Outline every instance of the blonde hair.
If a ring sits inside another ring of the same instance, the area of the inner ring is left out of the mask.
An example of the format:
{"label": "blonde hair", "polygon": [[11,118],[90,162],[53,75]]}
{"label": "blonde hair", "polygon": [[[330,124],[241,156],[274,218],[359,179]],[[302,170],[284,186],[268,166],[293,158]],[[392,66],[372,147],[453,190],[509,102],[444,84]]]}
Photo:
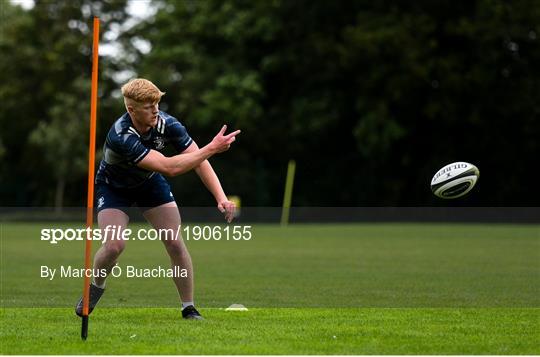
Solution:
{"label": "blonde hair", "polygon": [[130,80],[127,84],[123,85],[121,89],[125,104],[127,106],[129,102],[134,101],[138,103],[157,103],[165,93],[160,91],[158,87],[150,81],[146,79],[140,78]]}

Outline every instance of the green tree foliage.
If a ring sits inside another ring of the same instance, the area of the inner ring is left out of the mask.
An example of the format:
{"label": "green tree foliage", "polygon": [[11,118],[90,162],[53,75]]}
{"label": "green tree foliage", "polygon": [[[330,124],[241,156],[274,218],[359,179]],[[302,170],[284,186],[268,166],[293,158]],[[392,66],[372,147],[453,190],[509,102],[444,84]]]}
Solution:
{"label": "green tree foliage", "polygon": [[2,159],[5,153],[5,149],[0,139],[0,159]]}
{"label": "green tree foliage", "polygon": [[87,109],[87,103],[79,99],[85,96],[90,85],[88,81],[80,80],[77,86],[78,91],[71,93],[60,93],[55,97],[55,102],[50,104],[48,115],[52,121],[40,121],[37,126],[30,134],[28,143],[37,147],[37,151],[41,152],[41,158],[46,166],[53,168],[52,175],[56,182],[55,207],[59,210],[63,207],[66,184],[73,182],[87,171],[88,144],[86,140],[80,140],[89,134],[89,121],[82,118],[70,118],[64,113],[85,113]]}
{"label": "green tree foliage", "polygon": [[[293,205],[406,205],[453,204],[435,199],[429,190],[429,180],[435,171],[451,161],[470,161],[479,166],[482,175],[478,188],[455,204],[474,205],[537,205],[540,195],[532,189],[536,183],[531,171],[536,165],[540,130],[539,111],[540,5],[535,0],[505,1],[500,0],[384,1],[334,1],[156,0],[152,4],[160,9],[154,17],[124,32],[117,40],[125,45],[123,53],[102,62],[99,139],[123,110],[119,99],[111,94],[119,85],[110,79],[119,70],[131,70],[154,81],[166,93],[161,108],[182,120],[200,145],[208,142],[223,123],[244,130],[233,150],[212,159],[228,193],[241,195],[244,205],[281,205],[287,160],[298,160]],[[54,163],[39,152],[54,144],[53,136],[86,130],[83,125],[61,126],[60,113],[75,111],[68,117],[86,121],[88,114],[75,98],[88,102],[81,88],[89,79],[90,13],[110,14],[104,23],[106,28],[125,21],[124,0],[98,1],[37,1],[35,9],[24,11],[8,5],[2,14],[0,48],[0,72],[6,79],[0,83],[0,125],[0,141],[5,149],[1,176],[0,195],[7,202],[52,203],[61,171],[76,172],[66,160],[66,168],[54,173]],[[172,180],[174,189],[185,205],[212,204],[212,200],[193,174]],[[85,195],[66,186],[66,202],[80,202]],[[150,52],[137,44],[149,42]]]}
{"label": "green tree foliage", "polygon": [[[105,33],[113,26],[117,26],[125,20],[125,0],[94,1],[82,0],[75,1],[69,0],[41,1],[37,0],[33,8],[26,11],[7,2],[2,1],[2,20],[0,24],[0,72],[3,78],[0,88],[0,123],[3,129],[0,133],[0,139],[4,144],[7,153],[0,174],[2,200],[4,204],[23,205],[55,205],[60,208],[64,203],[64,191],[68,192],[67,205],[82,204],[86,198],[86,167],[80,163],[87,160],[91,65],[92,19],[95,15],[102,19],[101,34]],[[112,88],[117,87],[106,74],[100,77],[101,113],[107,113],[110,107],[108,100]],[[114,71],[114,64],[103,60],[101,65]]]}
{"label": "green tree foliage", "polygon": [[[387,203],[409,204],[422,196],[431,173],[445,163],[460,160],[475,162],[482,170],[482,178],[476,194],[469,197],[470,202],[500,205],[523,204],[537,204],[539,195],[531,196],[529,191],[534,185],[529,176],[530,169],[536,164],[533,152],[538,151],[539,124],[536,118],[539,107],[538,69],[531,64],[540,56],[537,38],[540,7],[534,1],[523,1],[512,3],[486,0],[470,2],[417,2],[405,4],[383,14],[381,4],[366,12],[359,13],[356,25],[345,29],[344,58],[347,64],[344,70],[356,79],[355,91],[360,96],[355,102],[360,118],[354,131],[360,151],[376,136],[380,135],[379,145],[386,143],[381,131],[374,130],[370,133],[361,131],[373,117],[374,109],[382,107],[385,112],[375,117],[397,140],[385,151],[371,154],[383,160],[381,165],[371,157],[366,167],[383,179],[374,193],[384,198]],[[399,135],[395,123],[402,131]]]}
{"label": "green tree foliage", "polygon": [[149,54],[140,53],[136,69],[142,75],[152,78],[168,91],[166,105],[173,114],[179,115],[193,133],[202,135],[203,141],[225,121],[244,130],[234,151],[227,159],[225,182],[249,204],[280,205],[286,164],[288,158],[296,158],[299,163],[294,205],[400,205],[437,204],[429,190],[430,175],[446,163],[461,160],[475,162],[483,172],[481,186],[460,204],[510,205],[538,203],[538,193],[531,196],[528,172],[536,162],[534,152],[538,152],[538,68],[534,64],[540,57],[538,42],[540,7],[535,1],[506,2],[497,0],[457,1],[372,2],[284,1],[249,2],[239,0],[159,1],[161,8],[156,17],[133,33],[151,42],[152,49]]}

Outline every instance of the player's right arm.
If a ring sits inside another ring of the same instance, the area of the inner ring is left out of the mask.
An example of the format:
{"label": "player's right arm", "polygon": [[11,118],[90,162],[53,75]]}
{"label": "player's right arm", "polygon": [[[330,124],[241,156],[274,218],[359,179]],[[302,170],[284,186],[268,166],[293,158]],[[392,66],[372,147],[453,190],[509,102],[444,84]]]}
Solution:
{"label": "player's right arm", "polygon": [[150,171],[155,171],[167,176],[176,176],[187,172],[197,167],[203,162],[215,154],[223,152],[229,149],[231,144],[235,141],[235,136],[239,134],[240,130],[224,135],[227,128],[225,124],[220,131],[213,139],[210,143],[196,151],[191,152],[168,157],[153,149],[136,165]]}

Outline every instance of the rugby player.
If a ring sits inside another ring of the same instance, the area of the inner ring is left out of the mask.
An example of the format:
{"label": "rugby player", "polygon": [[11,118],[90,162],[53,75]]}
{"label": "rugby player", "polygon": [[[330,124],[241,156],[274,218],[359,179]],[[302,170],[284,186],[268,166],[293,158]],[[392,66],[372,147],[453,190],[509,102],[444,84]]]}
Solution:
{"label": "rugby player", "polygon": [[[181,222],[179,211],[169,185],[164,176],[176,176],[194,170],[214,197],[218,208],[230,223],[234,216],[235,204],[228,200],[217,176],[208,160],[211,156],[228,150],[241,130],[226,134],[226,125],[222,128],[209,144],[200,148],[189,135],[184,127],[177,119],[157,108],[163,94],[150,80],[139,78],[130,81],[121,88],[127,112],[114,123],[108,133],[104,147],[104,153],[96,177],[96,195],[99,227],[103,233],[106,226],[114,226],[118,229],[125,229],[129,223],[128,208],[135,204],[141,208],[144,218],[156,229],[169,229],[173,234],[162,241],[170,258],[173,269],[175,265],[187,271],[187,278],[177,277],[173,278],[182,304],[182,316],[186,319],[203,319],[194,304],[193,267],[190,255],[182,239],[174,239]],[[108,275],[125,247],[125,240],[107,239],[94,256],[94,271],[105,269]],[[106,276],[94,276],[90,288],[89,313],[93,310],[104,292]],[[167,157],[160,152],[168,145],[172,145],[178,155]],[[77,315],[82,316],[82,297],[75,308]]]}

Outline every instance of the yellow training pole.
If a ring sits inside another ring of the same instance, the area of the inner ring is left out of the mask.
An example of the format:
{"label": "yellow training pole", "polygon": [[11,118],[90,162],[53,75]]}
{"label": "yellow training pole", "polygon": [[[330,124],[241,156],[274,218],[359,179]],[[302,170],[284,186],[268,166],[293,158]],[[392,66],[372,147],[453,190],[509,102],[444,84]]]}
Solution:
{"label": "yellow training pole", "polygon": [[294,182],[296,162],[293,160],[289,160],[288,167],[285,188],[281,220],[281,225],[286,226],[289,221],[289,216],[292,197],[293,186]]}

